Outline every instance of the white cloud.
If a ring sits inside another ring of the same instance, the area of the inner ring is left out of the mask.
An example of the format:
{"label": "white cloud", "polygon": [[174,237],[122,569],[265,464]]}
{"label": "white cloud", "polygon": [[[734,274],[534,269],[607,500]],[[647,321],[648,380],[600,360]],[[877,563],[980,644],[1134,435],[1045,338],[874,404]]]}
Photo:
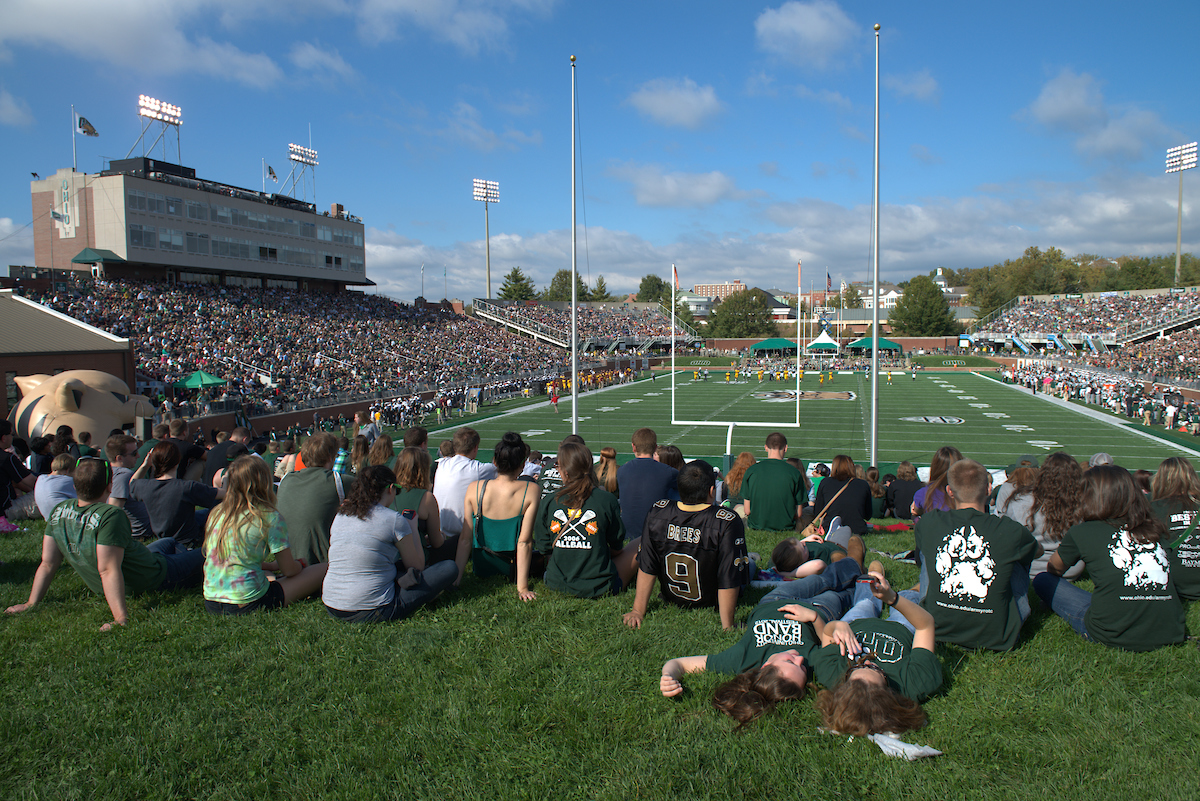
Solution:
{"label": "white cloud", "polygon": [[[169,3],[141,0],[119,3],[98,3],[91,0],[61,0],[49,14],[45,3],[38,0],[7,0],[4,10],[4,24],[0,26],[0,44],[20,43],[59,49],[85,59],[100,61],[135,70],[171,74],[207,75],[256,87],[267,87],[283,77],[279,66],[265,54],[246,52],[231,44],[200,35],[187,35],[197,20],[245,5],[237,0],[174,0]],[[79,31],[86,31],[86,43],[80,40]]]}
{"label": "white cloud", "polygon": [[16,127],[22,127],[29,126],[34,122],[34,118],[26,102],[20,98],[14,96],[5,89],[0,86],[0,124]]}
{"label": "white cloud", "polygon": [[836,64],[855,36],[861,33],[856,25],[837,4],[828,0],[816,0],[805,2],[790,0],[778,8],[764,10],[755,21],[756,41],[762,50],[803,67],[826,69]]}
{"label": "white cloud", "polygon": [[1107,103],[1098,81],[1089,73],[1076,73],[1069,68],[1065,68],[1047,82],[1033,103],[1018,116],[1031,118],[1052,132],[1074,136],[1076,150],[1084,156],[1119,161],[1134,161],[1142,158],[1147,148],[1162,145],[1181,136],[1154,113],[1132,105],[1114,106]]}
{"label": "white cloud", "polygon": [[296,42],[290,51],[289,60],[297,69],[311,73],[319,79],[328,81],[336,78],[347,79],[354,76],[355,71],[341,56],[336,48],[324,49],[318,43],[304,42]]}
{"label": "white cloud", "polygon": [[726,200],[747,198],[750,194],[738,190],[733,179],[718,170],[706,173],[664,172],[659,165],[627,163],[610,166],[608,174],[617,179],[630,183],[636,202],[643,206],[666,207],[704,207]]}
{"label": "white cloud", "polygon": [[456,103],[449,119],[446,133],[473,148],[485,152],[489,152],[502,147],[511,147],[500,139],[494,131],[485,127],[481,121],[481,114],[476,108],[467,103],[461,101]]}
{"label": "white cloud", "polygon": [[628,101],[644,115],[662,125],[697,129],[724,109],[712,85],[700,86],[690,78],[678,79],[659,78],[646,82],[631,94]]}
{"label": "white cloud", "polygon": [[776,177],[779,173],[779,165],[777,161],[767,161],[759,164],[758,167],[760,174],[767,177]]}
{"label": "white cloud", "polygon": [[890,89],[901,97],[905,97],[927,102],[937,102],[940,96],[940,86],[928,68],[913,73],[902,75],[893,75],[885,76],[883,80],[884,86]]}
{"label": "white cloud", "polygon": [[774,77],[769,75],[762,71],[758,71],[750,75],[746,80],[745,89],[746,94],[753,97],[758,96],[774,97],[778,93],[774,87]]}
{"label": "white cloud", "polygon": [[34,247],[32,227],[27,227],[25,223],[19,223],[8,217],[0,217],[0,265],[19,265],[34,266]]}
{"label": "white cloud", "polygon": [[400,37],[402,29],[414,27],[471,55],[486,51],[502,50],[508,45],[509,33],[508,17],[517,15],[544,16],[555,4],[557,0],[365,0],[358,10],[360,36],[366,41],[377,43]]}
{"label": "white cloud", "polygon": [[814,90],[802,85],[797,85],[794,92],[799,98],[815,100],[845,111],[851,110],[853,105],[851,101],[839,92],[825,89],[819,90]]}
{"label": "white cloud", "polygon": [[923,164],[929,165],[941,163],[942,159],[931,152],[926,146],[919,144],[913,144],[910,149],[910,154],[914,159]]}

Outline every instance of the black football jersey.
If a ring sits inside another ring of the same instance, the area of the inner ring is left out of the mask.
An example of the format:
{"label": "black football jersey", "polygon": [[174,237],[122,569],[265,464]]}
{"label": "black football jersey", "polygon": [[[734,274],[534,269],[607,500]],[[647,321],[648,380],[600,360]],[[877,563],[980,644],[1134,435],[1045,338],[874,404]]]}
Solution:
{"label": "black football jersey", "polygon": [[716,606],[718,590],[741,587],[748,582],[748,559],[743,522],[736,513],[718,506],[709,506],[696,511],[681,510],[678,502],[664,499],[656,502],[647,515],[638,559],[640,570],[658,578],[663,600],[687,607]]}

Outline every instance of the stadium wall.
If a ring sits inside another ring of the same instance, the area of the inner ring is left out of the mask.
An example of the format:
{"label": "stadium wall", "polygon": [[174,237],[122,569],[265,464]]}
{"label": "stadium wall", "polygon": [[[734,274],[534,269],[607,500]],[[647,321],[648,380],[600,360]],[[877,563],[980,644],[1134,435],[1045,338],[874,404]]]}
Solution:
{"label": "stadium wall", "polygon": [[[958,348],[958,337],[894,337],[889,335],[886,338],[900,345],[906,354],[913,350],[921,349],[930,350],[953,350]],[[761,341],[762,337],[753,338],[719,339],[708,339],[705,346],[719,350],[744,350]],[[802,337],[801,341],[805,346],[816,337]]]}

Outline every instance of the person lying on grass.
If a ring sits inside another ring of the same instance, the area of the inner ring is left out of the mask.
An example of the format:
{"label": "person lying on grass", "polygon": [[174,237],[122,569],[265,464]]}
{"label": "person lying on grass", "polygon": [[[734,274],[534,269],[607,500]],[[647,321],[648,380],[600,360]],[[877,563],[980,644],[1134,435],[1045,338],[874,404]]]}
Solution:
{"label": "person lying on grass", "polygon": [[[683,657],[670,660],[663,665],[659,686],[663,696],[670,697],[683,693],[682,674],[709,670],[736,675],[733,679],[718,687],[713,696],[713,706],[737,720],[741,728],[771,710],[780,702],[804,697],[808,683],[815,680],[830,686],[844,668],[844,660],[838,654],[831,624],[849,609],[855,583],[861,573],[861,565],[849,557],[836,562],[820,574],[784,583],[765,595],[750,614],[745,633],[737,644],[717,654]],[[834,651],[818,661],[815,656],[823,647],[834,645]]]}
{"label": "person lying on grass", "polygon": [[[306,566],[304,560],[294,558],[288,540],[286,522],[277,510],[272,475],[265,461],[256,456],[242,455],[225,470],[226,496],[209,516],[203,550],[205,555],[203,592],[205,609],[213,614],[240,615],[263,609],[277,609],[318,592],[328,565],[320,563]],[[267,571],[279,571],[283,576],[272,582]]]}
{"label": "person lying on grass", "polygon": [[420,537],[410,517],[389,507],[395,502],[395,474],[383,464],[365,468],[341,505],[331,527],[330,561],[323,588],[323,601],[331,616],[346,622],[384,622],[403,619],[453,585],[460,575],[455,560],[447,559],[427,566]]}
{"label": "person lying on grass", "polygon": [[73,478],[78,499],[64,501],[55,507],[46,526],[40,564],[35,575],[28,602],[8,607],[7,614],[21,613],[35,606],[44,598],[55,575],[65,558],[91,591],[104,596],[114,619],[100,628],[105,632],[115,625],[125,626],[129,619],[125,596],[155,590],[168,590],[200,585],[203,554],[198,550],[184,551],[173,537],[161,538],[147,547],[133,539],[129,519],[123,510],[106,502],[112,485],[112,473],[110,464],[94,456],[78,460]]}
{"label": "person lying on grass", "polygon": [[[841,620],[829,623],[826,634],[834,641],[812,657],[818,665],[829,659],[842,671],[840,678],[832,685],[818,693],[815,704],[826,727],[845,734],[864,736],[877,733],[899,733],[924,726],[927,718],[919,703],[941,687],[943,680],[941,666],[935,655],[935,624],[932,615],[917,604],[918,593],[914,591],[899,592],[889,586],[879,562],[872,562],[867,573],[856,582],[854,604]],[[879,620],[884,604],[892,608],[889,619]]]}

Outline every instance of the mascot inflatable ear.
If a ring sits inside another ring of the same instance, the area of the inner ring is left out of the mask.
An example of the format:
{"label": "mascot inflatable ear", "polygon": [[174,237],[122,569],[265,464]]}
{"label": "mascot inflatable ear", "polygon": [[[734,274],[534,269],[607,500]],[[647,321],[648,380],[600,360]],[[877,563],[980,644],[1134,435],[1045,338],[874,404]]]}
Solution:
{"label": "mascot inflatable ear", "polygon": [[41,374],[14,378],[23,397],[8,417],[14,426],[14,434],[27,440],[40,436],[52,436],[59,425],[69,425],[76,433],[87,431],[102,445],[111,430],[132,425],[137,417],[151,417],[155,410],[145,396],[131,395],[127,383],[112,375],[94,370],[73,370],[50,376]]}

